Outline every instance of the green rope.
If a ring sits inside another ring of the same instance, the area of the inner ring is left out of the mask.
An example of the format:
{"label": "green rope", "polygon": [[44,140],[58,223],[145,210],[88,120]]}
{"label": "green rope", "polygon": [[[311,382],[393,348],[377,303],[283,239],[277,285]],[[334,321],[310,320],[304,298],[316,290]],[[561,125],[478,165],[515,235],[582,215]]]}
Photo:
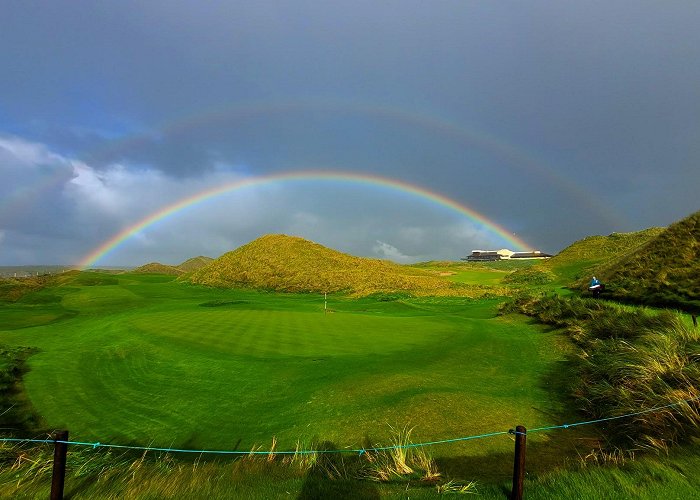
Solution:
{"label": "green rope", "polygon": [[[0,438],[0,442],[37,443],[61,443],[69,445],[90,447],[94,449],[100,447],[144,451],[153,451],[171,453],[219,454],[226,455],[299,455],[345,453],[352,453],[362,455],[368,452],[374,452],[423,447],[485,438],[509,434],[520,434],[512,429],[508,431],[500,431],[449,439],[372,448],[323,450],[266,451],[212,450],[185,449],[162,447],[134,446],[93,442],[47,439],[15,438]],[[566,429],[577,426],[587,425],[636,416],[678,406],[700,400],[700,396],[698,397],[623,415],[558,425],[546,426],[529,429],[527,433],[547,431],[561,429]]]}

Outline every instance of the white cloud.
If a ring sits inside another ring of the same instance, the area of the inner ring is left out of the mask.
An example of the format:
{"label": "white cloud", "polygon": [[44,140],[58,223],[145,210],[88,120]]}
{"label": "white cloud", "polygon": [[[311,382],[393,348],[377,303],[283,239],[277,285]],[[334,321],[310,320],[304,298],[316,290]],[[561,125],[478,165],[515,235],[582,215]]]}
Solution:
{"label": "white cloud", "polygon": [[415,261],[415,258],[404,254],[397,248],[390,244],[377,240],[373,248],[374,253],[381,258],[391,260],[395,262],[402,263],[407,263]]}
{"label": "white cloud", "polygon": [[45,145],[25,140],[15,136],[0,135],[0,156],[4,161],[0,162],[0,167],[7,168],[13,168],[47,166],[63,166],[71,163],[66,158],[50,151]]}

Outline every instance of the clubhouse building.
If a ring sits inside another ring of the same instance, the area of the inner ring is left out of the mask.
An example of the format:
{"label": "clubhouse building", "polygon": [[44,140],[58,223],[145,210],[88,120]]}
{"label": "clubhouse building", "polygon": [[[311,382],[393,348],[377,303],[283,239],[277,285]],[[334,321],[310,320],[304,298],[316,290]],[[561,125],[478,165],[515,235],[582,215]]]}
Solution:
{"label": "clubhouse building", "polygon": [[506,249],[502,249],[498,250],[473,250],[470,255],[461,259],[467,261],[494,261],[516,259],[544,259],[552,257],[552,255],[535,250],[530,252],[516,252]]}

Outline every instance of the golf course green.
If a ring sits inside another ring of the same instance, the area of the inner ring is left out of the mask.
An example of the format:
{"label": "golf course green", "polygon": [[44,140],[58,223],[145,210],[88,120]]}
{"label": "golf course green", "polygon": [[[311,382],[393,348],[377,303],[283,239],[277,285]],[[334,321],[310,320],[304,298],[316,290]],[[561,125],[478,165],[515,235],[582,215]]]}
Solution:
{"label": "golf course green", "polygon": [[[278,449],[292,449],[322,440],[331,441],[341,448],[386,443],[392,438],[392,427],[414,426],[413,441],[431,441],[506,430],[518,424],[529,426],[550,423],[563,412],[562,404],[547,386],[547,376],[563,356],[560,339],[539,327],[497,316],[494,299],[437,298],[407,299],[329,297],[326,312],[323,295],[269,293],[238,289],[226,290],[189,285],[160,275],[82,273],[60,285],[34,292],[17,303],[0,308],[1,334],[5,345],[37,347],[38,352],[29,358],[23,384],[32,406],[47,428],[69,428],[72,439],[163,447],[249,450],[255,445],[266,447],[276,438]],[[475,455],[510,451],[513,442],[506,436],[445,448],[444,454]]]}

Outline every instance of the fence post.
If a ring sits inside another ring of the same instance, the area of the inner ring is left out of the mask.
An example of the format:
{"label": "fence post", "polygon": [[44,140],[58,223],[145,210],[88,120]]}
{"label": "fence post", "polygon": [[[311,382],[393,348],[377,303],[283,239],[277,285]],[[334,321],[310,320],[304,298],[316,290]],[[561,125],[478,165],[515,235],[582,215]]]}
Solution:
{"label": "fence post", "polygon": [[57,441],[68,441],[68,436],[69,434],[67,430],[63,430],[54,432],[54,438],[55,444],[52,477],[50,500],[62,500],[63,496],[65,479],[67,447],[67,443]]}
{"label": "fence post", "polygon": [[523,489],[525,469],[526,439],[526,428],[523,426],[517,426],[515,432],[515,445],[514,464],[512,490],[510,500],[523,500]]}
{"label": "fence post", "polygon": [[693,324],[696,329],[698,325],[697,319],[697,315],[693,314],[691,315]]}

